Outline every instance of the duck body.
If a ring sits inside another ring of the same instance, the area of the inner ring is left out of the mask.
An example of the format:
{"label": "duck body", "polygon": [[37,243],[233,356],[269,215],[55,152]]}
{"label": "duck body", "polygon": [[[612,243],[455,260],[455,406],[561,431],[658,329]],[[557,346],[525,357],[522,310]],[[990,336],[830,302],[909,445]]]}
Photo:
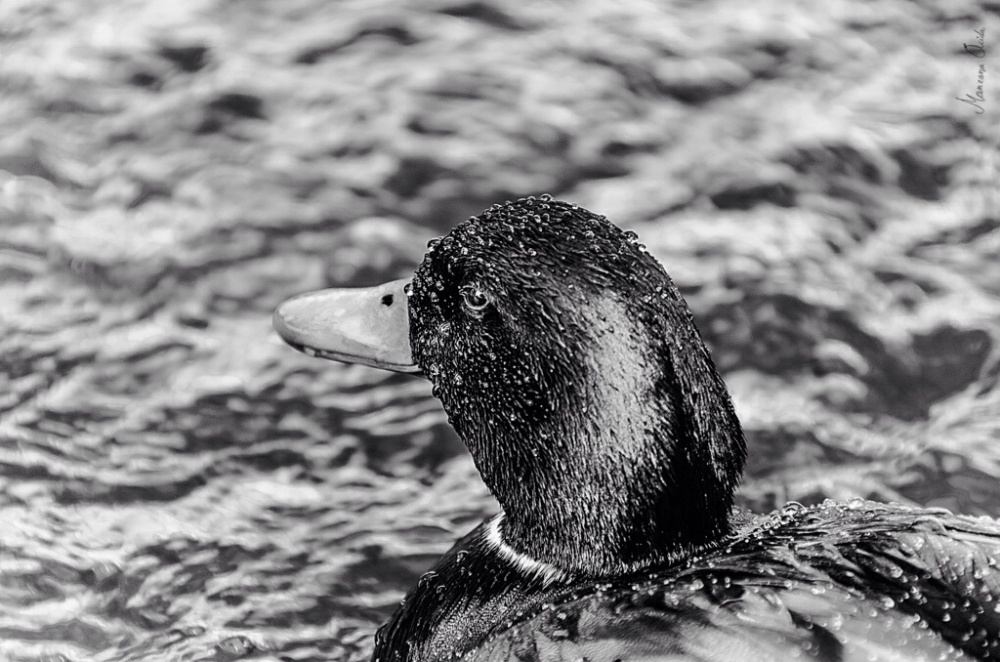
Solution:
{"label": "duck body", "polygon": [[425,375],[503,511],[460,540],[419,583],[376,637],[375,661],[420,662],[449,659],[508,660],[845,660],[1000,659],[1000,523],[931,511],[863,502],[788,508],[763,520],[733,509],[733,498],[746,458],[745,440],[732,403],[683,299],[664,270],[632,235],[584,209],[543,196],[495,206],[432,243],[414,278],[364,290],[328,290],[292,298],[275,312],[275,327],[286,341],[311,355]]}
{"label": "duck body", "polygon": [[830,502],[809,508],[793,504],[767,517],[737,514],[733,535],[715,547],[706,549],[673,566],[597,581],[519,562],[498,548],[492,532],[502,516],[489,519],[460,541],[424,577],[377,636],[374,660],[586,660],[593,662],[640,659],[665,659],[698,662],[802,659],[847,662],[1000,659],[1000,535],[995,520],[958,517],[948,512],[855,500],[846,504]]}

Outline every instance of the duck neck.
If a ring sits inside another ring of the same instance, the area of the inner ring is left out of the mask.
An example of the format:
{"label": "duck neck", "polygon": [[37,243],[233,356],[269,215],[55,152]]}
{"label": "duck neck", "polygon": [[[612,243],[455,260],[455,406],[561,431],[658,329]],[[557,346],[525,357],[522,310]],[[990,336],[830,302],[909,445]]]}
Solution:
{"label": "duck neck", "polygon": [[729,515],[745,457],[743,434],[728,394],[680,296],[671,286],[664,296],[664,305],[651,310],[633,309],[618,301],[588,302],[586,339],[566,345],[579,347],[579,355],[554,351],[538,364],[551,367],[522,392],[546,404],[533,414],[494,420],[483,438],[466,439],[477,465],[506,514],[499,533],[508,547],[529,558],[576,575],[595,577],[616,575],[674,562],[725,537],[729,531]]}

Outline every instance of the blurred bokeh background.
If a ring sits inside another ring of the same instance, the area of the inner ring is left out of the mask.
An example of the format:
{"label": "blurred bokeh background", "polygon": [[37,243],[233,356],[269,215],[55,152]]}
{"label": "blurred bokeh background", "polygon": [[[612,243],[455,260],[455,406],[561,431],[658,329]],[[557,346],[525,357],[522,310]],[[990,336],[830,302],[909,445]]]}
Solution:
{"label": "blurred bokeh background", "polygon": [[[547,192],[590,208],[637,232],[687,295],[745,423],[751,457],[740,502],[761,512],[786,502],[862,496],[1000,516],[1000,120],[1000,4],[995,0],[671,1],[299,0],[3,0],[0,4],[0,658],[13,661],[362,660],[370,653],[373,632],[434,559],[496,506],[423,380],[310,359],[282,346],[270,328],[271,309],[288,295],[329,285],[366,285],[403,276],[420,260],[427,240],[496,201]],[[975,92],[979,65],[987,64],[984,113],[955,99]],[[986,58],[965,51],[986,27]]]}

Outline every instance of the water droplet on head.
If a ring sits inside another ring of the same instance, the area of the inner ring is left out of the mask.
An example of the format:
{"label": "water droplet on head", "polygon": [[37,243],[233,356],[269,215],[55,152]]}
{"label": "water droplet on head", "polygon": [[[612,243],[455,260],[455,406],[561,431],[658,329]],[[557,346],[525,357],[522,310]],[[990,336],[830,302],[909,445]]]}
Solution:
{"label": "water droplet on head", "polygon": [[806,508],[800,503],[792,501],[786,504],[781,510],[780,512],[782,516],[789,517],[796,516],[806,511]]}
{"label": "water droplet on head", "polygon": [[418,587],[426,587],[429,582],[433,581],[437,577],[437,573],[433,571],[429,571],[420,577],[418,581]]}

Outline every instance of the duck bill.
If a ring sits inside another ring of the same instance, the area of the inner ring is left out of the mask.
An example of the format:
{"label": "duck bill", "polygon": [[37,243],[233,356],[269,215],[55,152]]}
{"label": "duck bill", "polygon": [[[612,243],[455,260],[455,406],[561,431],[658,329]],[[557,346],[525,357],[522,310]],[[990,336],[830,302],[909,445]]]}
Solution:
{"label": "duck bill", "polygon": [[410,349],[408,305],[404,287],[408,281],[404,279],[369,288],[329,289],[298,295],[282,303],[274,313],[273,324],[280,337],[291,346],[309,355],[349,363],[357,363],[398,372],[417,373],[421,371],[414,363]]}

